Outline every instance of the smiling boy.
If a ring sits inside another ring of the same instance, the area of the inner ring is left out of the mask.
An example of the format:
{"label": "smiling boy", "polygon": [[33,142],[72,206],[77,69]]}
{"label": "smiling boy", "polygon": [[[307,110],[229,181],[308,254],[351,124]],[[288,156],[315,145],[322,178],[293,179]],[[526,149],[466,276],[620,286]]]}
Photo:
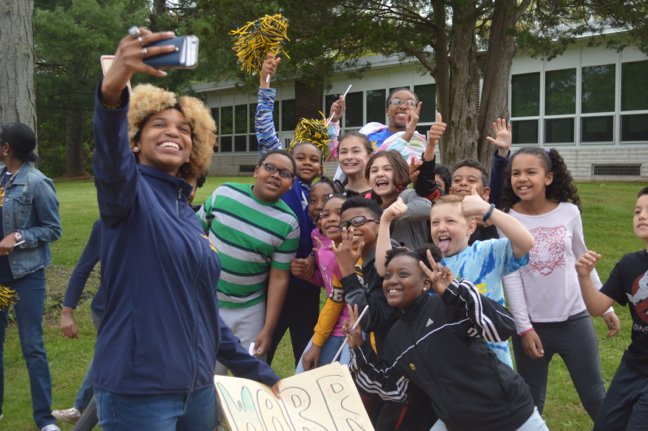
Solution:
{"label": "smiling boy", "polygon": [[[465,196],[448,195],[440,198],[431,209],[430,218],[431,233],[434,244],[438,246],[444,257],[443,261],[459,279],[468,279],[475,284],[483,295],[504,305],[504,297],[502,283],[502,276],[515,271],[528,263],[528,253],[535,243],[534,238],[523,225],[511,216],[495,208],[493,204],[489,204],[478,194],[476,186],[472,186],[472,194]],[[469,240],[476,227],[475,218],[481,216],[484,221],[490,220],[504,234],[503,238],[475,242],[469,245]],[[500,360],[512,367],[510,350],[507,342],[490,342],[489,347],[494,350]]]}
{"label": "smiling boy", "polygon": [[[285,298],[288,287],[290,261],[294,256],[298,246],[300,230],[294,212],[279,198],[292,187],[295,169],[295,163],[290,154],[282,150],[274,150],[266,153],[254,170],[255,185],[227,183],[217,188],[200,209],[197,214],[211,241],[219,251],[222,267],[221,277],[216,288],[222,318],[246,348],[255,342],[255,355],[263,358],[267,353]],[[227,370],[219,363],[216,371],[223,375]]]}
{"label": "smiling boy", "polygon": [[601,257],[597,252],[589,251],[579,258],[576,265],[582,296],[588,310],[592,316],[603,315],[615,302],[628,307],[632,321],[631,332],[631,344],[625,352],[596,417],[594,431],[643,430],[648,422],[648,409],[646,405],[648,396],[648,327],[648,187],[644,187],[638,192],[633,219],[634,234],[645,243],[642,250],[624,255],[617,263],[599,292],[593,284],[590,274]]}

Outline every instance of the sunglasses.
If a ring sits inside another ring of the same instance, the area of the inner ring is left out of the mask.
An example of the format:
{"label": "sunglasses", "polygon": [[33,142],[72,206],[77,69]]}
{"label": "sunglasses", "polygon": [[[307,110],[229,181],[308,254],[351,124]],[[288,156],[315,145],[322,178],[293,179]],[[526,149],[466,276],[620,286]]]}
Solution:
{"label": "sunglasses", "polygon": [[403,104],[404,104],[410,107],[416,107],[418,102],[414,99],[402,99],[394,97],[390,100],[389,104],[393,106],[399,106]]}
{"label": "sunglasses", "polygon": [[347,228],[351,226],[355,227],[359,227],[367,223],[368,222],[372,222],[379,223],[379,221],[365,216],[357,216],[343,222],[338,226],[342,229]]}
{"label": "sunglasses", "polygon": [[293,179],[295,175],[294,173],[287,169],[282,168],[278,168],[274,164],[270,163],[263,163],[262,166],[266,172],[270,173],[268,174],[273,174],[277,172],[281,178],[288,179]]}

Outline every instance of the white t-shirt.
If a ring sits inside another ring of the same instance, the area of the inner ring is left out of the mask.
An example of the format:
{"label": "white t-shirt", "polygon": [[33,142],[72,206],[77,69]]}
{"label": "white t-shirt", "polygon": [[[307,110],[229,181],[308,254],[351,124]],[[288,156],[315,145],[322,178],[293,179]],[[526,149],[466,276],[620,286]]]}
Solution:
{"label": "white t-shirt", "polygon": [[[525,215],[510,209],[509,214],[520,221],[534,236],[536,243],[529,253],[529,263],[518,271],[504,277],[505,288],[508,298],[509,307],[515,318],[518,334],[532,328],[531,322],[561,322],[587,309],[582,299],[575,266],[576,260],[587,251],[585,244],[581,217],[578,207],[570,203],[560,203],[555,209],[540,215]],[[592,281],[596,287],[600,289],[601,283],[596,271],[591,272]]]}

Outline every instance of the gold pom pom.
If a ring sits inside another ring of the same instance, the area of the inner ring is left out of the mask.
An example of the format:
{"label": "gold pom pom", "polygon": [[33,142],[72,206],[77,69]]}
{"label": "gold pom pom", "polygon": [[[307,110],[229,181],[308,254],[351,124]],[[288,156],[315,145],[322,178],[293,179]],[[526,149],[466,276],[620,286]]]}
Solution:
{"label": "gold pom pom", "polygon": [[249,22],[240,28],[230,31],[229,34],[233,36],[234,41],[233,48],[242,70],[250,74],[257,73],[261,68],[267,53],[275,55],[283,54],[288,58],[290,58],[283,48],[284,41],[289,41],[287,34],[288,24],[288,20],[280,14],[274,15],[266,15],[254,21]]}
{"label": "gold pom pom", "polygon": [[328,132],[327,121],[323,113],[320,112],[322,119],[308,119],[302,118],[295,128],[294,137],[289,146],[289,152],[298,144],[303,143],[310,143],[316,146],[321,152],[323,161],[327,160],[329,156],[329,145],[331,140]]}
{"label": "gold pom pom", "polygon": [[0,310],[6,311],[10,306],[16,303],[18,298],[16,291],[6,286],[0,286]]}

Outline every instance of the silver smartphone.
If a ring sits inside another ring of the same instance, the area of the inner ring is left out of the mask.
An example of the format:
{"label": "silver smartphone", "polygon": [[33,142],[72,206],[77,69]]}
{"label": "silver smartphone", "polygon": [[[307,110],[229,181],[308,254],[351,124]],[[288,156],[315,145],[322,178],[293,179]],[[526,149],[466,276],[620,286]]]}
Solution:
{"label": "silver smartphone", "polygon": [[144,62],[149,65],[156,68],[175,69],[192,69],[197,67],[198,63],[199,38],[193,35],[186,35],[158,41],[145,46],[147,47],[173,45],[176,46],[176,51],[146,58]]}

